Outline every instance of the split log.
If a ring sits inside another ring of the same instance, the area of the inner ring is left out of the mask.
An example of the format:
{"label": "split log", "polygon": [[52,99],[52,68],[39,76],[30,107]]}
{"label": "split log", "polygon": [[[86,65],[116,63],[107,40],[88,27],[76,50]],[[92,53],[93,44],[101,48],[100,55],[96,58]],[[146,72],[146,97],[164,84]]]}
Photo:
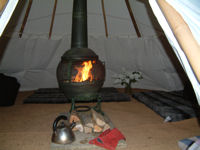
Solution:
{"label": "split log", "polygon": [[109,124],[106,123],[104,126],[102,131],[105,132],[103,131],[107,131],[106,130],[111,128]]}
{"label": "split log", "polygon": [[76,122],[76,126],[73,129],[73,131],[78,131],[83,132],[89,134],[94,133],[92,132],[98,133],[102,132],[108,129],[112,128],[112,126],[106,118],[106,116],[104,116],[97,112],[93,109],[89,110],[91,111],[83,112],[77,112],[75,111],[71,113],[69,121],[70,121],[71,124],[73,121]]}
{"label": "split log", "polygon": [[98,133],[103,131],[103,129],[99,126],[96,124],[95,123],[93,130],[93,131]]}
{"label": "split log", "polygon": [[101,114],[97,112],[93,109],[91,109],[92,115],[93,118],[96,124],[101,127],[104,127],[106,123],[103,116]]}
{"label": "split log", "polygon": [[73,111],[70,116],[70,120],[69,118],[70,125],[72,122],[80,122],[80,118],[79,118],[77,113],[74,111]]}
{"label": "split log", "polygon": [[85,112],[79,112],[78,115],[82,123],[84,128],[84,132],[87,133],[92,133],[92,131],[94,127],[94,123],[92,117],[91,111],[87,111]]}
{"label": "split log", "polygon": [[83,132],[84,130],[84,128],[79,117],[78,118],[78,114],[74,111],[70,114],[70,119],[69,120],[70,124],[73,122],[77,123],[76,124],[74,128],[73,127],[72,131],[78,131]]}
{"label": "split log", "polygon": [[77,123],[76,123],[75,127],[71,130],[73,131],[77,131],[84,132],[84,128],[82,124],[79,122]]}
{"label": "split log", "polygon": [[93,128],[92,127],[84,126],[84,133],[89,134],[93,132]]}

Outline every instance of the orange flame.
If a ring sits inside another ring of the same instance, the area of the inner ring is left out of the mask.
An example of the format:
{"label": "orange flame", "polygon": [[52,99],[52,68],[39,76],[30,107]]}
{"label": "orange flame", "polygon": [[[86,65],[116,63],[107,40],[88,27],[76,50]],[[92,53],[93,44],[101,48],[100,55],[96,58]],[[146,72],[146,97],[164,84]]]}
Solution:
{"label": "orange flame", "polygon": [[[92,65],[92,61],[84,61],[82,64],[83,67],[75,67],[75,68],[78,72],[75,77],[74,82],[82,82],[88,80],[92,81],[93,79],[92,72],[91,74]],[[93,63],[95,62],[94,60]]]}

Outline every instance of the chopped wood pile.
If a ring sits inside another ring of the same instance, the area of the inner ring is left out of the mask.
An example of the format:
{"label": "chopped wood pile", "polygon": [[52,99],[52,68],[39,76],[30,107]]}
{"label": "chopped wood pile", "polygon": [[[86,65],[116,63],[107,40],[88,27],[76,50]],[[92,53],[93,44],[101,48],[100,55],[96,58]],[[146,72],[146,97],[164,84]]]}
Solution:
{"label": "chopped wood pile", "polygon": [[76,126],[73,129],[73,131],[78,131],[89,134],[92,133],[99,133],[111,128],[111,126],[103,115],[97,112],[93,109],[89,110],[91,111],[81,112],[79,112],[73,111],[70,116],[70,125],[73,121],[76,122]]}

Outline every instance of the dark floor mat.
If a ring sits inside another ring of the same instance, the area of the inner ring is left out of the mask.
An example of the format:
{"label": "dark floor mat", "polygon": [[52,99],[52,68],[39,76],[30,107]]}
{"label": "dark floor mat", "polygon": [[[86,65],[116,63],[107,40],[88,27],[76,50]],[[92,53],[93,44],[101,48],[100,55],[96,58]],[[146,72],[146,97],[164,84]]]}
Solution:
{"label": "dark floor mat", "polygon": [[[36,90],[33,94],[24,100],[24,103],[70,103],[71,101],[66,98],[62,92],[57,88],[43,88]],[[129,95],[123,93],[117,92],[119,91],[115,88],[111,88],[113,87],[109,88],[102,88],[99,93],[102,98],[101,102],[117,102],[130,101],[131,99]],[[95,102],[98,100],[93,100],[91,101],[85,101],[83,102]],[[76,102],[80,102],[82,103],[83,101],[81,101],[76,100]]]}
{"label": "dark floor mat", "polygon": [[194,100],[186,99],[183,95],[183,91],[166,92],[160,91],[151,91],[149,92],[142,92],[134,93],[132,96],[137,100],[141,102],[154,111],[162,117],[168,121],[178,121],[191,118],[197,116],[197,107],[195,103],[194,105]]}

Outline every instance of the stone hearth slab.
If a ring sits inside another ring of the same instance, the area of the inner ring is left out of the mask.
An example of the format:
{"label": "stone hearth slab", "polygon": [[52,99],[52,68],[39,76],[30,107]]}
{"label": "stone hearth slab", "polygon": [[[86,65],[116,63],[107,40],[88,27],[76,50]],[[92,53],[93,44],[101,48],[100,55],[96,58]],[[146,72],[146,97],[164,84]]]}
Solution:
{"label": "stone hearth slab", "polygon": [[[51,143],[51,150],[102,150],[105,149],[98,146],[91,144],[89,144],[89,141],[99,136],[101,134],[99,133],[94,133],[88,134],[77,131],[75,133],[74,131],[75,137],[76,140],[73,143],[69,144],[64,144],[66,145]],[[107,114],[104,113],[104,118],[106,122],[106,123],[110,125],[111,129],[115,127],[110,119]],[[120,140],[118,143],[117,148],[126,148],[127,146],[126,141],[124,140]],[[69,113],[62,113],[59,115],[65,115],[69,117]]]}
{"label": "stone hearth slab", "polygon": [[[88,143],[89,141],[97,137],[100,134],[87,134],[79,132],[75,132],[75,135],[76,139],[73,143],[64,145],[51,143],[51,150],[103,150],[103,148]],[[119,141],[117,148],[126,148],[126,142],[124,140],[120,140],[122,141]]]}

